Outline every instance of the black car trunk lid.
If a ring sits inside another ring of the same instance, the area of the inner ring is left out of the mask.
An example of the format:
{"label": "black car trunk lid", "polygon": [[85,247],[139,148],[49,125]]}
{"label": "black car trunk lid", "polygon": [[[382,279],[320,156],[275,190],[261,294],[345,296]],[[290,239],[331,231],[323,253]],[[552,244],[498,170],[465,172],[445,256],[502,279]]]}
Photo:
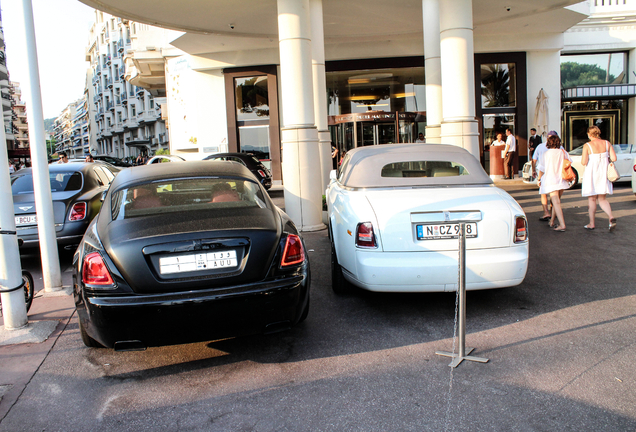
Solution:
{"label": "black car trunk lid", "polygon": [[114,221],[109,224],[105,234],[101,234],[105,249],[126,282],[135,293],[162,293],[215,288],[248,283],[264,279],[279,246],[281,227],[277,214],[269,209],[242,209],[238,212],[229,211],[212,215],[208,212],[193,212],[189,214],[155,215]]}

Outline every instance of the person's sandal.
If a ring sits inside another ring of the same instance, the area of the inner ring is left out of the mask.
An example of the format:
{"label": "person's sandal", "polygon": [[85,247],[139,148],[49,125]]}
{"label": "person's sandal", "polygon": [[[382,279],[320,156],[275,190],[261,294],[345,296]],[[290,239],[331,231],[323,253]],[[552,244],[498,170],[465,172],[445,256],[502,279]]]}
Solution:
{"label": "person's sandal", "polygon": [[611,218],[609,222],[609,232],[613,232],[616,227],[617,223],[617,222],[616,218]]}
{"label": "person's sandal", "polygon": [[589,230],[593,230],[596,228],[594,227],[589,227],[587,224],[586,226],[585,224],[584,229]]}

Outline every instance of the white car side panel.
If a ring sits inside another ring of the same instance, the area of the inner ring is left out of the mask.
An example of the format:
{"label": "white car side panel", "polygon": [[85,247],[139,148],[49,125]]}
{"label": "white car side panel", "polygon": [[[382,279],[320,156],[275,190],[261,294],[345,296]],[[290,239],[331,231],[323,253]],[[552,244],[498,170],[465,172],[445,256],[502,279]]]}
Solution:
{"label": "white car side panel", "polygon": [[327,200],[334,244],[337,252],[337,257],[340,265],[348,271],[355,272],[355,250],[357,249],[355,245],[355,235],[357,224],[361,222],[370,222],[377,227],[377,222],[370,205],[363,194],[353,191],[340,188],[338,184],[333,182],[328,189]]}

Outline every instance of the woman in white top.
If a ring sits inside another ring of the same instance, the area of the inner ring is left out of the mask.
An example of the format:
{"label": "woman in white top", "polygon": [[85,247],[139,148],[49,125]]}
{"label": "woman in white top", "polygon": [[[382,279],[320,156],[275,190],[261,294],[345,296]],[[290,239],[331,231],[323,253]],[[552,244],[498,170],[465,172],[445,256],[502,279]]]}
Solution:
{"label": "woman in white top", "polygon": [[613,216],[610,204],[606,197],[607,194],[613,194],[613,185],[607,178],[607,169],[609,164],[609,160],[616,161],[617,157],[613,147],[609,142],[600,139],[601,131],[596,125],[588,128],[587,134],[590,141],[584,145],[582,155],[581,163],[586,167],[583,178],[582,187],[582,197],[588,197],[588,202],[589,224],[584,226],[585,229],[592,230],[595,228],[595,215],[597,203],[597,198],[601,209],[609,216],[609,231],[613,231],[616,226],[616,220]]}
{"label": "woman in white top", "polygon": [[543,155],[541,164],[538,168],[538,180],[540,188],[540,194],[549,194],[552,205],[552,218],[550,226],[554,226],[555,216],[559,223],[553,230],[559,232],[564,232],[566,228],[562,209],[560,203],[560,198],[564,190],[569,188],[569,182],[562,178],[563,161],[567,157],[567,153],[561,148],[561,141],[558,136],[552,135],[548,137],[546,144],[547,149]]}

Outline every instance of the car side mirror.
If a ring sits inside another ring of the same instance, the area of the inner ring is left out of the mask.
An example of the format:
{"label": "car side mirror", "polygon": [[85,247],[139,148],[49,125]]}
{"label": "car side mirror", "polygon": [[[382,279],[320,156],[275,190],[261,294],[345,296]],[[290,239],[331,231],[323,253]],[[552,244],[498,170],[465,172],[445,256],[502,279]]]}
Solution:
{"label": "car side mirror", "polygon": [[331,170],[329,174],[329,179],[332,180],[337,180],[337,174],[336,170]]}
{"label": "car side mirror", "polygon": [[108,189],[106,190],[104,190],[101,195],[100,201],[103,202],[104,202],[105,199],[108,191]]}

